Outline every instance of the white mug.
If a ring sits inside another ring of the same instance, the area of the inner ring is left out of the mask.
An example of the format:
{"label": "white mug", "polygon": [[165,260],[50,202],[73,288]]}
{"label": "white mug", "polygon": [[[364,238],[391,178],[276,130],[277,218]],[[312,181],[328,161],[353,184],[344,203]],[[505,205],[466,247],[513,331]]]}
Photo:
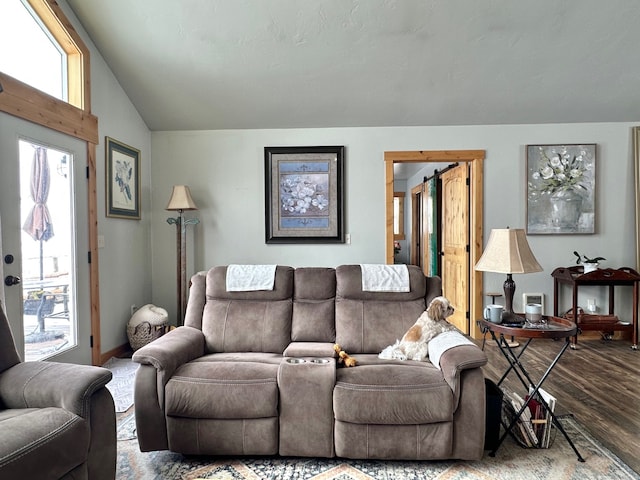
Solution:
{"label": "white mug", "polygon": [[543,323],[542,314],[542,304],[528,303],[525,307],[525,316],[526,320],[529,324],[536,325]]}
{"label": "white mug", "polygon": [[502,315],[504,308],[502,305],[490,304],[492,305],[487,305],[484,309],[483,315],[484,319],[497,324],[501,323],[502,319]]}

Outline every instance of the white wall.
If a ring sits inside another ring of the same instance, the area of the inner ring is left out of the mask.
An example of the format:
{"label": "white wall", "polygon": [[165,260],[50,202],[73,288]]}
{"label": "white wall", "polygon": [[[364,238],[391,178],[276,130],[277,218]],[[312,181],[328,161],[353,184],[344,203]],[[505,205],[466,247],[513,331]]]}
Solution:
{"label": "white wall", "polygon": [[[519,308],[523,292],[545,293],[548,313],[552,302],[553,284],[550,274],[555,267],[574,265],[573,250],[606,257],[603,267],[636,266],[635,237],[634,169],[631,142],[631,123],[607,123],[602,124],[572,124],[493,126],[360,128],[155,132],[151,134],[153,195],[151,206],[151,225],[153,302],[175,312],[175,230],[165,222],[170,212],[164,211],[173,184],[189,184],[200,211],[189,213],[201,219],[201,223],[187,232],[196,245],[189,253],[192,265],[188,274],[220,264],[237,263],[276,263],[297,266],[333,266],[345,263],[379,263],[385,261],[385,220],[384,151],[411,150],[486,149],[485,173],[485,242],[491,228],[525,228],[526,144],[597,143],[596,235],[541,235],[528,237],[533,250],[544,269],[541,273],[515,276],[517,288],[514,306]],[[346,232],[351,234],[351,245],[266,245],[264,235],[264,146],[345,145],[345,202]],[[485,291],[502,291],[503,275],[485,274]]]}
{"label": "white wall", "polygon": [[[151,245],[150,241],[151,207],[150,183],[151,161],[150,132],[117,80],[71,10],[65,2],[59,2],[61,7],[90,50],[91,66],[91,83],[92,113],[98,117],[99,139],[96,156],[98,211],[98,233],[104,237],[106,247],[99,249],[101,332],[101,352],[106,352],[127,343],[126,325],[130,317],[130,308],[132,304],[140,305],[151,302]],[[131,220],[107,218],[105,214],[105,136],[111,137],[141,151],[141,220]]]}

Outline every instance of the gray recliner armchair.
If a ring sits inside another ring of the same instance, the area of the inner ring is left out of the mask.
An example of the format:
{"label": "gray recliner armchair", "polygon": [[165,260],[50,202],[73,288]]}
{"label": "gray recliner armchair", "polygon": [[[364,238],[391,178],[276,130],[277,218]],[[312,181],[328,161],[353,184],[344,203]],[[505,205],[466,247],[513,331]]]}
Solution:
{"label": "gray recliner armchair", "polygon": [[4,310],[0,303],[0,479],[24,478],[29,480],[44,479],[114,479],[116,463],[116,430],[114,401],[105,386],[113,376],[109,370],[98,367],[50,362],[22,362],[18,355]]}

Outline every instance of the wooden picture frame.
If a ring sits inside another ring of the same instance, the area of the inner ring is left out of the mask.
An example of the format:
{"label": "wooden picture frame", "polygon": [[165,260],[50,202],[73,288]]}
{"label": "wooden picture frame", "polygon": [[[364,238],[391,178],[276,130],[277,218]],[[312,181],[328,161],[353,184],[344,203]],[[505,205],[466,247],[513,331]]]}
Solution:
{"label": "wooden picture frame", "polygon": [[314,146],[310,147],[264,147],[265,186],[265,240],[266,244],[291,243],[344,243],[344,146]]}
{"label": "wooden picture frame", "polygon": [[595,234],[596,144],[551,144],[549,145],[526,145],[527,167],[527,234]]}
{"label": "wooden picture frame", "polygon": [[111,217],[137,220],[141,218],[140,205],[140,150],[131,147],[110,137],[105,137],[106,179],[106,216]]}

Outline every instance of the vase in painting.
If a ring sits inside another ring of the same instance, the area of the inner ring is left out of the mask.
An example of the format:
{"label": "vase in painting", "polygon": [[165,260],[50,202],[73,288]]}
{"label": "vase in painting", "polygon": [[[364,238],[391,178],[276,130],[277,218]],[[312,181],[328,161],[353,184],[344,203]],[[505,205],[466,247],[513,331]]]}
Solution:
{"label": "vase in painting", "polygon": [[582,210],[583,196],[573,190],[564,190],[553,193],[550,197],[551,215],[551,222],[553,227],[558,228],[577,228]]}

